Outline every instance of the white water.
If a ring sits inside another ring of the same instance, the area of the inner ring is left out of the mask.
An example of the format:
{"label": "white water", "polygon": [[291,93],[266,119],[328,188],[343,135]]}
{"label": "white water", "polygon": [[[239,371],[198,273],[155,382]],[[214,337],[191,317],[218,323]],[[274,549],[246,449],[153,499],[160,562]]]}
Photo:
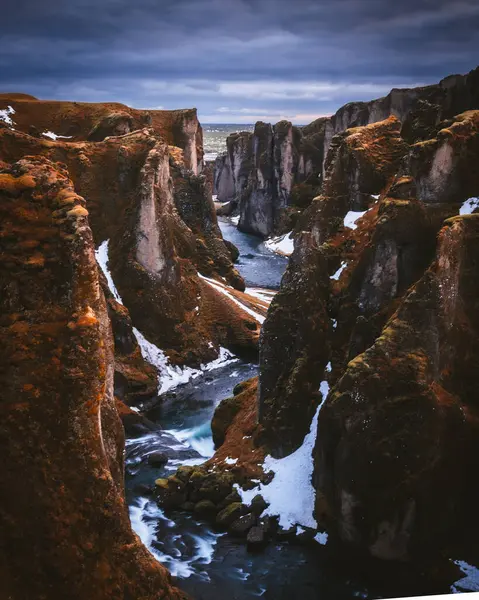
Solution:
{"label": "white water", "polygon": [[[158,507],[157,503],[146,498],[140,497],[135,505],[129,507],[130,520],[133,528],[143,543],[157,560],[166,566],[172,575],[181,578],[188,578],[196,571],[195,567],[200,567],[211,563],[217,541],[220,535],[212,532],[205,532],[202,537],[190,533],[182,534],[190,537],[195,546],[195,552],[191,558],[182,557],[181,551],[177,549],[175,557],[161,552],[154,546],[158,520],[164,521],[168,527],[174,528],[175,523],[166,517],[163,511]],[[204,573],[204,577],[209,577]]]}

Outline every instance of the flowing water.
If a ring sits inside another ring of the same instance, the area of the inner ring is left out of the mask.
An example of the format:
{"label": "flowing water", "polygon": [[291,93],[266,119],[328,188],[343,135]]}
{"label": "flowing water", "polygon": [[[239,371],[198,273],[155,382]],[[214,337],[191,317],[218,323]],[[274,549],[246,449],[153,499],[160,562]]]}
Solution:
{"label": "flowing water", "polygon": [[[270,544],[263,552],[253,554],[247,551],[245,543],[215,531],[212,526],[186,513],[173,511],[165,513],[150,495],[155,479],[173,474],[178,466],[200,464],[214,452],[210,424],[215,407],[221,400],[231,395],[234,385],[257,374],[258,365],[237,360],[217,369],[206,372],[195,379],[164,394],[161,402],[152,405],[145,414],[154,423],[149,430],[126,440],[126,481],[127,497],[133,527],[150,550],[172,573],[178,585],[198,600],[249,600],[257,597],[278,600],[343,600],[413,594],[410,587],[403,587],[400,580],[391,585],[390,577],[385,576],[380,590],[371,586],[356,565],[333,553],[329,547],[312,542],[305,546],[295,543]],[[223,219],[220,224],[224,237],[237,245],[240,251],[238,266],[249,287],[278,288],[288,260],[271,253],[258,238],[240,233],[229,220]],[[447,586],[433,587],[427,581],[424,587],[418,584],[412,587],[415,593],[446,593]],[[163,452],[169,459],[164,467],[153,467],[147,457],[154,452]]]}

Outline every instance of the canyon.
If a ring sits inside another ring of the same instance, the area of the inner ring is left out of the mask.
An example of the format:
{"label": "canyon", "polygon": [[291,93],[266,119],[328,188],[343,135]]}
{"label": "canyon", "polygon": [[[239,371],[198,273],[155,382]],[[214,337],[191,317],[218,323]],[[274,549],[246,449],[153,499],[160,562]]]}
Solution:
{"label": "canyon", "polygon": [[[475,543],[478,535],[477,422],[479,203],[479,71],[422,88],[394,91],[380,100],[349,104],[305,127],[257,122],[254,131],[231,134],[214,166],[213,185],[207,180],[201,127],[194,109],[143,111],[116,104],[42,101],[23,94],[0,94],[0,224],[3,418],[0,441],[8,466],[0,478],[3,553],[0,565],[6,598],[35,600],[61,598],[187,598],[187,594],[221,598],[205,569],[211,558],[203,540],[242,560],[252,587],[244,599],[259,595],[254,573],[261,549],[271,559],[268,568],[273,580],[282,547],[292,563],[301,554],[316,578],[328,560],[334,561],[345,597],[406,591],[447,591],[467,564],[479,564]],[[296,581],[287,597],[317,597]],[[355,560],[371,575],[365,583],[349,571]],[[196,558],[185,546],[189,527]],[[380,571],[391,575],[386,592]],[[25,475],[34,486],[25,492]]]}

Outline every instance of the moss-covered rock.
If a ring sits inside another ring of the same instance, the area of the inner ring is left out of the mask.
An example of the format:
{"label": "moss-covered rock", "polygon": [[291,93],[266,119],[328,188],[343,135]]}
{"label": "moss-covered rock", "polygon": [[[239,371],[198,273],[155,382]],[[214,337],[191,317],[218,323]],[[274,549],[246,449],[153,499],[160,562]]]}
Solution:
{"label": "moss-covered rock", "polygon": [[210,517],[214,515],[218,512],[217,506],[209,500],[202,500],[194,505],[194,510],[193,508],[194,513],[201,517]]}
{"label": "moss-covered rock", "polygon": [[236,502],[229,505],[216,515],[216,523],[219,527],[223,528],[227,528],[235,521],[244,514],[246,509],[245,505],[240,502]]}

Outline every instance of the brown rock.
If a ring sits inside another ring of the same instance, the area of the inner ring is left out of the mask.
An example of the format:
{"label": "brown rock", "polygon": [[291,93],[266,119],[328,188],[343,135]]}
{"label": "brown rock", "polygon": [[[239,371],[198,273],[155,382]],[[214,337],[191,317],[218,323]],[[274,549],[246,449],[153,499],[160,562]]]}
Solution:
{"label": "brown rock", "polygon": [[[43,598],[102,599],[106,597],[154,599],[160,593],[166,598],[183,598],[183,594],[171,586],[168,573],[150,554],[131,530],[123,493],[123,433],[113,397],[113,341],[104,298],[100,290],[91,231],[84,211],[71,212],[72,207],[83,208],[83,201],[78,198],[67,208],[57,207],[60,194],[74,191],[65,169],[42,158],[29,158],[16,163],[8,173],[18,184],[0,187],[0,236],[3,259],[0,266],[2,287],[0,312],[3,416],[0,431],[0,449],[7,468],[0,475],[2,550],[0,557],[3,593],[6,597],[37,599]],[[25,494],[25,481],[35,493]],[[21,183],[22,178],[34,182],[28,186]]]}

